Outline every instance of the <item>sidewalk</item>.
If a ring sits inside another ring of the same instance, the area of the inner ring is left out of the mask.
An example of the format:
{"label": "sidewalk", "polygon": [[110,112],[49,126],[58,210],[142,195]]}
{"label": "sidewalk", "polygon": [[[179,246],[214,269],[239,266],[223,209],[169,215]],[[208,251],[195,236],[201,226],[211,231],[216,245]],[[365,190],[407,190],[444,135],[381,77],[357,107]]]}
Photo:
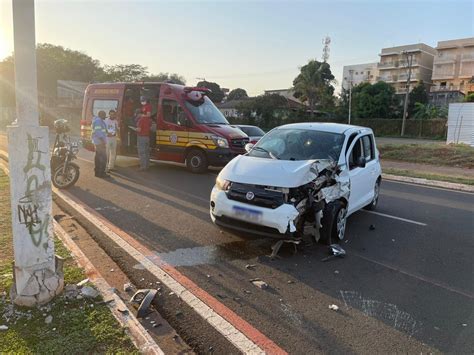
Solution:
{"label": "sidewalk", "polygon": [[12,245],[9,186],[9,178],[0,167],[0,353],[116,353],[120,352],[131,353],[138,353],[131,340],[113,316],[110,310],[98,292],[86,281],[83,286],[75,285],[86,278],[83,268],[79,268],[69,252],[59,240],[55,239],[56,254],[65,259],[64,270],[65,292],[46,305],[30,309],[17,307],[11,304],[8,295],[13,280],[12,271],[13,252]]}

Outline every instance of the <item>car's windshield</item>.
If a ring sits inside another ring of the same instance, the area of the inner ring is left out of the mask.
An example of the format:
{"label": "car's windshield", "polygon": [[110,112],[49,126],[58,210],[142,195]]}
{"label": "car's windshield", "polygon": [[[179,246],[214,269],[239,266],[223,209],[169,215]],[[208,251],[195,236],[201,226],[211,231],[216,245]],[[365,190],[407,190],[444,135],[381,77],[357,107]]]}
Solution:
{"label": "car's windshield", "polygon": [[249,153],[250,156],[272,158],[268,152],[278,159],[287,160],[301,160],[324,159],[329,159],[338,160],[344,141],[344,135],[335,133],[312,130],[296,129],[275,129],[263,137]]}
{"label": "car's windshield", "polygon": [[249,136],[262,136],[265,134],[263,130],[258,127],[254,126],[239,126],[239,127],[243,132]]}
{"label": "car's windshield", "polygon": [[185,104],[189,111],[191,112],[197,123],[204,124],[229,124],[227,120],[207,96],[205,96],[203,101],[198,102],[190,101],[185,100]]}

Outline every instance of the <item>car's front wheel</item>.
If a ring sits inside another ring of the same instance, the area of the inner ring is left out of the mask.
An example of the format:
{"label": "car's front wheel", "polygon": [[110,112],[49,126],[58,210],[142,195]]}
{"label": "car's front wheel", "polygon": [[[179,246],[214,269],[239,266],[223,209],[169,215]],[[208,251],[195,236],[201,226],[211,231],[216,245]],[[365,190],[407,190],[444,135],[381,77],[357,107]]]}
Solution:
{"label": "car's front wheel", "polygon": [[341,241],[345,238],[345,233],[347,217],[347,209],[345,205],[342,201],[337,200],[327,204],[323,211],[323,216],[321,222],[322,227],[320,231],[320,242],[326,244],[330,244],[337,243]]}
{"label": "car's front wheel", "polygon": [[381,185],[380,178],[379,178],[375,184],[374,189],[374,195],[372,200],[371,203],[364,207],[367,210],[375,210],[378,203],[379,196],[380,192],[380,183]]}

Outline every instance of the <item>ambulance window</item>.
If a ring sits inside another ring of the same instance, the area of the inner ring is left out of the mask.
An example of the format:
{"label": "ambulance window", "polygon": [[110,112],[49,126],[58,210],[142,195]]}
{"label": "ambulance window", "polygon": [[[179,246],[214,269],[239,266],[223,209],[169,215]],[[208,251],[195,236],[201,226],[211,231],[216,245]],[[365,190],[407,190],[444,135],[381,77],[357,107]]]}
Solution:
{"label": "ambulance window", "polygon": [[175,124],[177,125],[181,124],[182,120],[182,116],[184,115],[184,112],[176,100],[163,99],[162,104],[163,120],[169,123]]}
{"label": "ambulance window", "polygon": [[118,105],[118,100],[108,100],[96,99],[95,101],[94,99],[92,111],[93,116],[97,116],[99,111],[105,111],[108,116],[109,110],[113,110],[117,111]]}

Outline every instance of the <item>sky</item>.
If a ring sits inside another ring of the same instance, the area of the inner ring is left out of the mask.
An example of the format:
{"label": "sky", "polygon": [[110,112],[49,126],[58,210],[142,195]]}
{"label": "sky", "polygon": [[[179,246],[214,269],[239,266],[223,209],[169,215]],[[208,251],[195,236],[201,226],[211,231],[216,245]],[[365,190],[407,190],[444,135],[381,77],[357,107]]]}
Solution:
{"label": "sky", "polygon": [[[331,37],[329,63],[337,81],[337,88],[341,83],[343,66],[378,61],[381,48],[422,42],[435,47],[438,41],[474,36],[474,0],[390,1],[381,0],[365,1],[354,0],[310,1],[179,1],[41,0],[35,0],[36,43],[51,43],[82,51],[105,64],[142,64],[153,73],[164,72],[177,73],[185,77],[188,85],[194,85],[201,78],[219,83],[223,87],[232,89],[238,87],[245,88],[250,95],[257,95],[268,89],[283,89],[291,87],[300,67],[312,59],[322,60],[322,39],[327,36]],[[0,0],[0,60],[13,52],[13,33],[11,0]]]}

